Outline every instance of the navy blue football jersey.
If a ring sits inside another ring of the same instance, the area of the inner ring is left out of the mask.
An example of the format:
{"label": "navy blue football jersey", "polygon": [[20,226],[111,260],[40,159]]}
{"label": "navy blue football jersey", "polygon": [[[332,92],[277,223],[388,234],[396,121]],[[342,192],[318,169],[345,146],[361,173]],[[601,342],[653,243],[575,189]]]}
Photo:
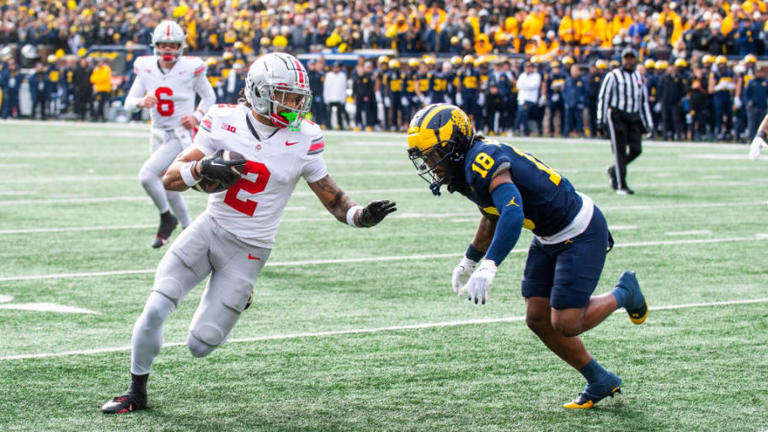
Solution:
{"label": "navy blue football jersey", "polygon": [[499,214],[493,203],[489,188],[492,178],[507,168],[511,175],[512,180],[522,196],[524,218],[524,228],[531,229],[535,235],[544,237],[556,234],[568,225],[581,209],[582,200],[569,181],[532,155],[523,152],[508,144],[485,138],[481,140],[476,140],[468,151],[464,163],[464,169],[467,185],[463,192],[468,198],[488,213]]}

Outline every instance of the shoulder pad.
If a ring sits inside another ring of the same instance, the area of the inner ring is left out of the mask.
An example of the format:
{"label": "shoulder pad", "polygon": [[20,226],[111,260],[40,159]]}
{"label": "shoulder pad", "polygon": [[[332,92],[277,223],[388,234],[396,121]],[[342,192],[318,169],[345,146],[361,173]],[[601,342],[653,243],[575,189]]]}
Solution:
{"label": "shoulder pad", "polygon": [[318,154],[323,152],[325,145],[322,129],[317,124],[310,120],[306,119],[302,121],[301,128],[299,132],[303,139],[311,141],[310,143],[307,154],[312,155]]}
{"label": "shoulder pad", "polygon": [[140,64],[142,66],[146,66],[148,62],[151,62],[156,57],[148,55],[144,55],[146,56],[141,56],[135,59],[134,61],[134,65]]}
{"label": "shoulder pad", "polygon": [[[201,121],[201,127],[211,133],[213,129],[218,129],[220,123],[235,123],[239,116],[238,115],[240,105],[234,104],[218,104],[211,106]],[[234,119],[231,121],[228,119]]]}
{"label": "shoulder pad", "polygon": [[184,62],[186,67],[192,70],[194,75],[198,75],[200,73],[205,71],[206,69],[205,63],[203,62],[201,58],[193,56],[185,56],[181,58]]}
{"label": "shoulder pad", "polygon": [[154,59],[154,56],[140,56],[134,60],[134,64],[133,65],[134,69],[134,73],[138,74],[140,70],[140,69],[148,67],[148,66],[152,64],[150,63],[151,59]]}
{"label": "shoulder pad", "polygon": [[300,133],[305,136],[309,137],[313,139],[319,136],[322,137],[323,133],[319,125],[312,121],[307,119],[303,119],[301,123]]}

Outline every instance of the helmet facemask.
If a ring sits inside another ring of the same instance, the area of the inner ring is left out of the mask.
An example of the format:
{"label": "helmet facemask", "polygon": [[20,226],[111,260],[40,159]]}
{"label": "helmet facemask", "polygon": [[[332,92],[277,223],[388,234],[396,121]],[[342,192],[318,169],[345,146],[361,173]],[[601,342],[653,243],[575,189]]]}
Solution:
{"label": "helmet facemask", "polygon": [[298,128],[304,116],[310,111],[312,95],[309,89],[298,89],[284,90],[274,89],[270,101],[271,105],[270,114],[270,119],[276,127],[282,128],[285,127]]}
{"label": "helmet facemask", "polygon": [[440,189],[441,185],[450,185],[461,173],[462,164],[464,159],[464,153],[459,150],[459,146],[453,140],[439,142],[425,150],[421,150],[416,147],[408,148],[409,157],[416,169],[419,176],[430,184],[430,189],[434,195],[440,195]]}
{"label": "helmet facemask", "polygon": [[[154,47],[154,53],[158,58],[164,62],[175,62],[182,55],[183,51],[183,46],[180,44],[172,42],[157,42]],[[174,44],[176,47],[172,48]]]}

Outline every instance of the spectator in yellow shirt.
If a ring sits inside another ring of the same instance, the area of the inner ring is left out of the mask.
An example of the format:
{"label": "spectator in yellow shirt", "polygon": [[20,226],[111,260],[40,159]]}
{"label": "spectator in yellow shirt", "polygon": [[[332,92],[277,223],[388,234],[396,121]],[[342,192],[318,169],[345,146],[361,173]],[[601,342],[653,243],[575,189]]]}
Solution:
{"label": "spectator in yellow shirt", "polygon": [[112,72],[110,67],[107,63],[106,59],[103,58],[98,61],[98,65],[94,69],[90,77],[90,80],[93,85],[96,96],[95,112],[93,113],[93,117],[95,120],[106,121],[105,114],[105,109],[109,102],[112,89],[111,77],[112,79]]}

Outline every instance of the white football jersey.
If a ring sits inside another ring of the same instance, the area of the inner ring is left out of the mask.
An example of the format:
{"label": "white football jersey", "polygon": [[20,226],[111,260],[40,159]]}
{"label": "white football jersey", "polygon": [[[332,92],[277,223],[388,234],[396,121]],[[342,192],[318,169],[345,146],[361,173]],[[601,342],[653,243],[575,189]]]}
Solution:
{"label": "white football jersey", "polygon": [[[182,56],[175,63],[171,69],[165,72],[162,71],[155,56],[143,56],[135,59],[134,66],[135,80],[129,93],[130,99],[134,106],[125,108],[135,109],[135,98],[143,99],[144,95],[149,94],[154,95],[158,101],[157,105],[150,110],[152,127],[164,129],[180,128],[182,115],[192,115],[195,110],[195,94],[208,95],[208,88],[212,97],[213,91],[206,77],[206,66],[199,57]],[[127,97],[126,105],[130,104]],[[208,108],[200,106],[204,110]]]}
{"label": "white football jersey", "polygon": [[209,195],[207,210],[222,227],[247,243],[258,247],[271,248],[278,230],[281,215],[300,177],[310,183],[318,181],[327,175],[327,168],[321,154],[324,148],[324,139],[320,127],[309,121],[302,121],[300,130],[294,132],[289,128],[278,129],[270,136],[257,136],[259,132],[249,108],[244,105],[220,105],[212,106],[203,119],[192,146],[207,155],[221,149],[235,151],[244,155],[248,161],[244,170],[244,177],[226,191]]}

